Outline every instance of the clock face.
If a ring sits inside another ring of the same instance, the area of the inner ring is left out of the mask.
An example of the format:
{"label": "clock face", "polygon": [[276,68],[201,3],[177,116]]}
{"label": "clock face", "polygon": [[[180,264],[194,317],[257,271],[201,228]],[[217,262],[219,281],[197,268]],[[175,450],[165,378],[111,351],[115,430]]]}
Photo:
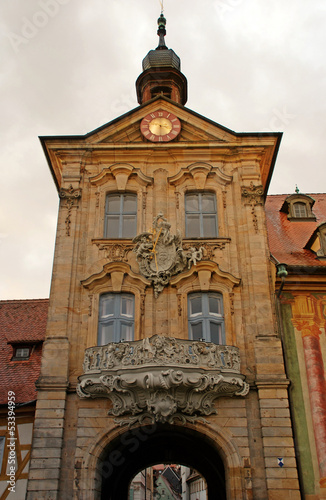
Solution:
{"label": "clock face", "polygon": [[181,124],[179,119],[175,115],[164,110],[160,109],[151,113],[144,117],[141,123],[140,127],[141,131],[145,138],[146,138],[152,142],[167,142],[175,139],[181,130]]}

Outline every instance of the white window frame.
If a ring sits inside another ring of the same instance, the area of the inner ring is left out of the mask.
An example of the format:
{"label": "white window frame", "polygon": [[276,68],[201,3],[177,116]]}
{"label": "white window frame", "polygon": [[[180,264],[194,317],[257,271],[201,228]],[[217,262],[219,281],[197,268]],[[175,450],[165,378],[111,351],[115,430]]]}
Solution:
{"label": "white window frame", "polygon": [[[189,339],[192,340],[203,340],[209,342],[213,342],[220,345],[225,345],[225,324],[224,317],[223,298],[221,293],[215,292],[208,292],[204,293],[200,292],[201,293],[192,293],[188,295],[188,317]],[[201,308],[199,312],[195,313],[192,312],[192,299],[198,299],[199,297],[201,301]],[[221,313],[215,313],[210,310],[210,299],[216,299]],[[199,325],[200,325],[202,333],[201,337],[194,338],[193,327]],[[219,335],[218,339],[213,338],[211,324],[218,325]]]}
{"label": "white window frame", "polygon": [[[110,193],[106,195],[105,208],[105,216],[104,237],[112,239],[128,238],[132,238],[136,235],[137,229],[137,194],[133,193]],[[125,220],[129,217],[134,217],[134,234],[126,236],[124,225]],[[120,198],[120,202],[119,211],[109,212],[108,208],[110,197],[112,198],[114,196]],[[110,234],[109,221],[111,219],[119,217],[119,223],[118,234]],[[128,211],[124,211],[124,206],[126,197],[130,197],[134,198],[135,204],[135,210],[127,212]]]}
{"label": "white window frame", "polygon": [[[209,192],[190,192],[185,194],[185,216],[186,238],[199,237],[213,238],[218,237],[218,227],[217,208],[216,197],[215,193]],[[188,224],[188,220],[191,215],[195,215],[199,216],[199,233],[195,236],[189,235]],[[204,220],[205,216],[214,216],[215,222],[215,227],[214,234],[205,234],[204,229]],[[203,205],[203,199],[205,196],[209,196],[213,197],[214,203],[214,211],[204,211],[202,207]],[[187,198],[191,196],[198,196],[198,211],[192,210],[187,210]]]}
{"label": "white window frame", "polygon": [[[135,302],[133,294],[125,293],[110,293],[112,292],[100,295],[99,306],[98,337],[98,345],[105,345],[112,342],[129,341],[134,340],[134,326]],[[102,306],[105,300],[111,300],[113,305],[111,314],[106,315],[102,315]],[[131,312],[124,314],[122,311],[122,305],[124,300],[129,302],[129,307],[131,307]],[[104,327],[112,324],[112,338],[105,337]],[[123,338],[122,330],[125,326],[129,329],[127,338]]]}
{"label": "white window frame", "polygon": [[28,359],[30,356],[30,348],[26,347],[16,347],[15,350],[15,357],[17,360],[22,359]]}

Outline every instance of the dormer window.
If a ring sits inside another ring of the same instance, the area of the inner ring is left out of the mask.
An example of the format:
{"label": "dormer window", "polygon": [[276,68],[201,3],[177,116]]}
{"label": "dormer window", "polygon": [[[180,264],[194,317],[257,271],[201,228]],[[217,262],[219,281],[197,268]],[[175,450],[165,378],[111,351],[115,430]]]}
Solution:
{"label": "dormer window", "polygon": [[26,346],[15,346],[14,349],[14,355],[12,359],[13,360],[15,361],[28,360],[30,356],[30,347]]}
{"label": "dormer window", "polygon": [[318,226],[307,243],[305,247],[306,248],[313,251],[316,254],[317,258],[322,260],[326,259],[326,222]]}
{"label": "dormer window", "polygon": [[292,221],[299,221],[316,220],[316,218],[312,211],[312,208],[315,202],[313,198],[307,195],[299,193],[288,196],[285,200],[281,208],[281,212],[287,213],[288,219]]}

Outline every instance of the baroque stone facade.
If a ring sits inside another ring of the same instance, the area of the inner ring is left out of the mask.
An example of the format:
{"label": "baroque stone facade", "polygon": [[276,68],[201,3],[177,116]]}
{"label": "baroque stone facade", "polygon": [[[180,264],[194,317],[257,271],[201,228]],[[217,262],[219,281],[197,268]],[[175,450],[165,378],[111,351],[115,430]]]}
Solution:
{"label": "baroque stone facade", "polygon": [[161,45],[148,59],[137,88],[141,106],[85,136],[40,138],[61,196],[46,341],[44,345],[41,373],[37,383],[38,395],[27,499],[127,500],[129,482],[138,471],[153,463],[181,463],[197,469],[207,481],[209,499],[249,500],[253,499],[300,498],[284,361],[275,315],[263,201],[277,154],[281,136],[274,133],[238,134],[184,107],[186,96],[186,80],[180,72],[177,55],[163,47],[164,21],[160,20]]}

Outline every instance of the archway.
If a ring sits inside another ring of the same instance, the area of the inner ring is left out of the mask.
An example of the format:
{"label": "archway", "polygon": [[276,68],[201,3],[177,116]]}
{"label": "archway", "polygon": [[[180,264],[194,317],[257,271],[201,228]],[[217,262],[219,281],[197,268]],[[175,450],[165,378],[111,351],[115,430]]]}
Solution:
{"label": "archway", "polygon": [[223,461],[215,445],[207,436],[187,427],[164,425],[145,426],[127,431],[112,441],[103,452],[98,465],[98,472],[102,478],[101,495],[101,500],[127,500],[129,484],[136,473],[156,463],[177,463],[193,467],[206,479],[208,490],[208,500],[226,500],[226,488],[225,473]]}

